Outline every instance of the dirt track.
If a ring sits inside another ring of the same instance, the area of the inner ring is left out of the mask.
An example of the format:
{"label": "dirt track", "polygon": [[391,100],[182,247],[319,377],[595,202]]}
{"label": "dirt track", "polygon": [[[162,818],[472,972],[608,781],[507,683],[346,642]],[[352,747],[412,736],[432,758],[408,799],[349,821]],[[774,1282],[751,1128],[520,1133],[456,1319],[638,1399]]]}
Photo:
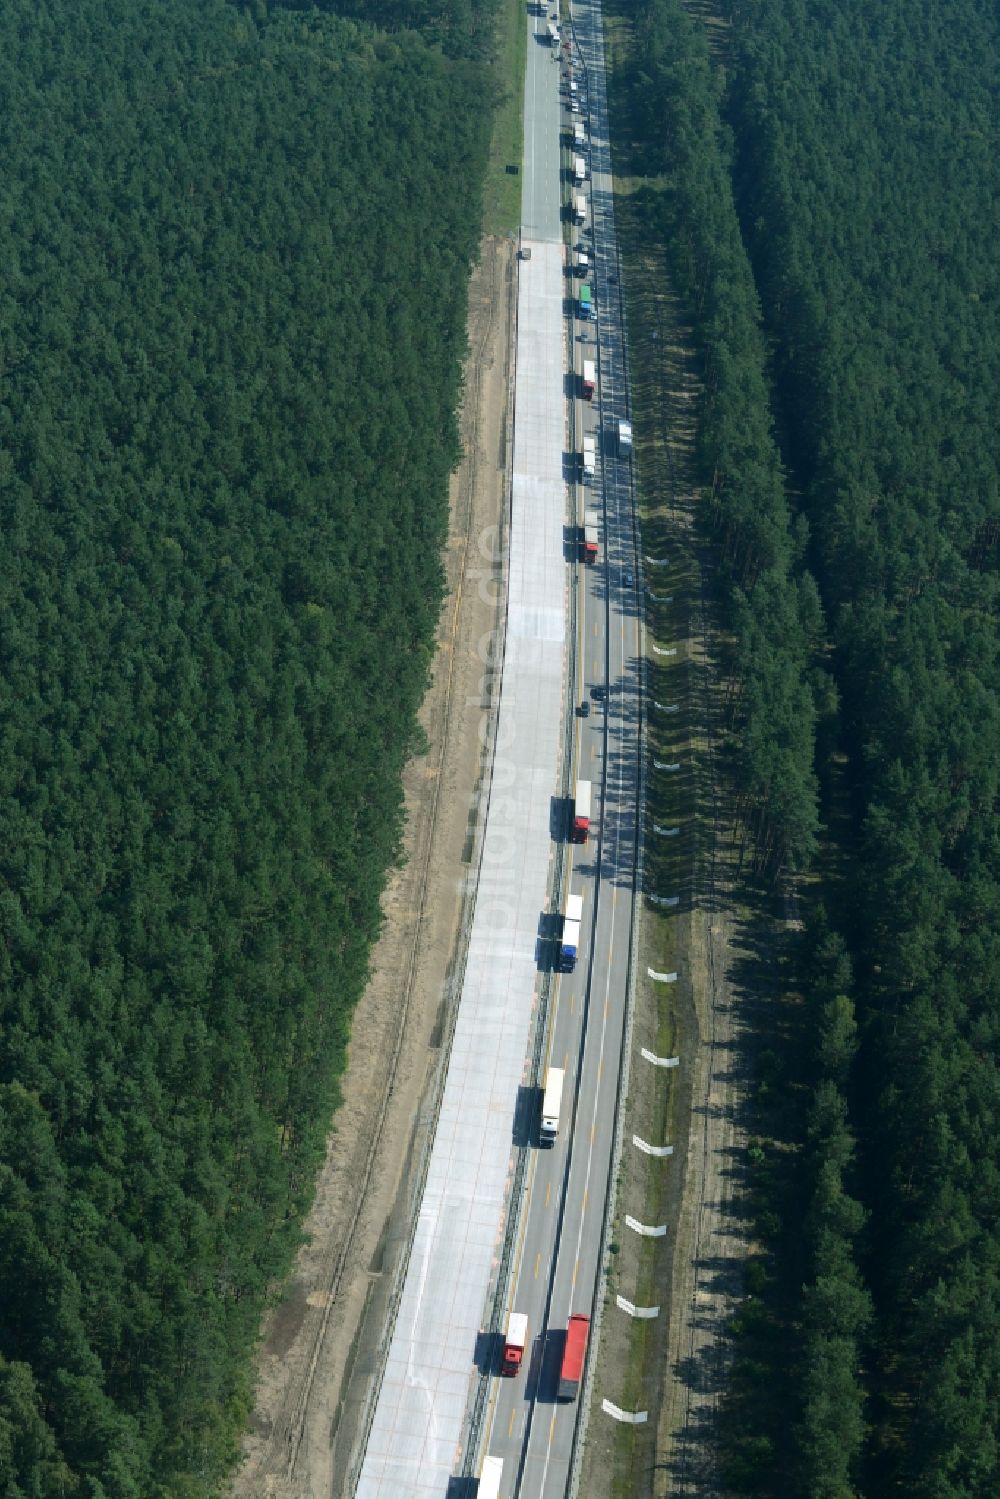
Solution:
{"label": "dirt track", "polygon": [[428,1124],[427,1097],[436,1081],[442,1039],[448,1033],[453,974],[468,906],[468,878],[476,841],[478,793],[489,729],[492,683],[479,649],[495,625],[501,595],[498,532],[505,513],[512,314],[516,261],[508,241],[485,240],[470,288],[469,345],[462,424],[465,458],[453,480],[447,569],[449,593],[442,613],[434,678],[420,714],[430,749],[408,766],[404,779],[408,816],[405,865],[392,876],[383,901],[386,927],[373,955],[372,977],[355,1013],[341,1108],[336,1116],[306,1233],[285,1297],[268,1319],[258,1364],[258,1388],[241,1467],[231,1486],[232,1499],[325,1499],[342,1493],[394,1272],[405,1240],[411,1193]]}

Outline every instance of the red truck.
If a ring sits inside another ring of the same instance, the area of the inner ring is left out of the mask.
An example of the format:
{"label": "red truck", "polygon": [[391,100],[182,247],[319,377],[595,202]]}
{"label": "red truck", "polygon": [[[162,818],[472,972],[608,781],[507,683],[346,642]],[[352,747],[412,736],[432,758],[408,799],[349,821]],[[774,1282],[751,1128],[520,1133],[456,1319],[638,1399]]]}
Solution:
{"label": "red truck", "polygon": [[526,1314],[512,1313],[509,1318],[501,1363],[501,1374],[505,1376],[516,1376],[520,1369],[526,1344],[528,1320]]}
{"label": "red truck", "polygon": [[583,540],[582,554],[583,560],[589,564],[597,562],[599,531],[599,515],[597,510],[586,510],[584,517]]}
{"label": "red truck", "polygon": [[591,782],[587,780],[577,780],[575,790],[570,842],[586,844],[588,841],[591,812]]}
{"label": "red truck", "polygon": [[572,1401],[577,1396],[585,1358],[589,1333],[590,1321],[588,1317],[582,1314],[572,1314],[569,1319],[557,1391],[557,1399]]}

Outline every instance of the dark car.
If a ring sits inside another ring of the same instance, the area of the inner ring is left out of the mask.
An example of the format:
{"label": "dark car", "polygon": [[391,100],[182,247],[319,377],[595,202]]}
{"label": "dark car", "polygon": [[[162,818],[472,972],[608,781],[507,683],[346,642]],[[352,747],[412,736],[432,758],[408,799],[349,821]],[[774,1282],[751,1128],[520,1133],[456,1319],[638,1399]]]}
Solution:
{"label": "dark car", "polygon": [[590,702],[584,699],[579,706],[578,712],[580,717],[587,718],[590,714]]}
{"label": "dark car", "polygon": [[630,587],[634,584],[634,578],[631,571],[626,570],[623,575],[624,582],[625,586]]}
{"label": "dark car", "polygon": [[591,688],[591,696],[593,700],[598,702],[605,701],[608,695],[606,686],[601,685],[597,685]]}

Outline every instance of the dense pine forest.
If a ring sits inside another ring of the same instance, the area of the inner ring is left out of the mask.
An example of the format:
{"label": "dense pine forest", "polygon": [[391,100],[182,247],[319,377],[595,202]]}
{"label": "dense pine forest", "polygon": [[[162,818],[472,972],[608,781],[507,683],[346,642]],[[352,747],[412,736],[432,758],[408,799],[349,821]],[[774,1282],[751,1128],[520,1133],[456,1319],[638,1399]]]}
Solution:
{"label": "dense pine forest", "polygon": [[[649,178],[642,213],[663,244],[697,332],[706,375],[701,430],[706,523],[717,537],[734,644],[732,668],[734,789],[762,873],[810,872],[800,891],[807,932],[796,958],[798,1001],[779,1001],[750,1162],[759,1243],[753,1300],[734,1322],[736,1357],[723,1437],[727,1479],[735,1490],[764,1495],[968,1498],[996,1494],[1000,1397],[1000,1278],[997,1042],[1000,1037],[997,584],[1000,538],[997,450],[996,10],[984,0],[875,0],[855,8],[826,0],[743,0],[715,11],[679,0],[618,0],[634,29],[631,64],[618,92],[619,117]],[[766,772],[784,743],[789,777],[776,804]]]}
{"label": "dense pine forest", "polygon": [[467,277],[476,248],[492,89],[486,0],[312,8],[219,0],[9,0],[0,10],[1,139],[0,686],[0,963],[0,1491],[7,1498],[149,1499],[211,1493],[232,1457],[248,1394],[252,1346],[267,1292],[289,1265],[320,1160],[355,1002],[363,986],[385,872],[400,850],[400,770],[413,747],[441,595],[448,477],[455,462]]}

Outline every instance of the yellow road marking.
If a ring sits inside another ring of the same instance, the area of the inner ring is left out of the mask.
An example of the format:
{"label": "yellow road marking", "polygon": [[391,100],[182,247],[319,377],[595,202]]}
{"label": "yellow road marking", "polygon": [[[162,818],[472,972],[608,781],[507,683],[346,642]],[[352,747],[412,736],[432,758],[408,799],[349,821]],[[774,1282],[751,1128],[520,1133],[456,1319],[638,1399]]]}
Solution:
{"label": "yellow road marking", "polygon": [[517,1414],[516,1406],[511,1413],[508,1432],[508,1440],[512,1437]]}
{"label": "yellow road marking", "polygon": [[545,1204],[546,1209],[550,1205],[551,1195],[551,1181],[546,1185]]}
{"label": "yellow road marking", "polygon": [[534,1278],[537,1280],[539,1273],[541,1256],[540,1251],[536,1256],[534,1271]]}

